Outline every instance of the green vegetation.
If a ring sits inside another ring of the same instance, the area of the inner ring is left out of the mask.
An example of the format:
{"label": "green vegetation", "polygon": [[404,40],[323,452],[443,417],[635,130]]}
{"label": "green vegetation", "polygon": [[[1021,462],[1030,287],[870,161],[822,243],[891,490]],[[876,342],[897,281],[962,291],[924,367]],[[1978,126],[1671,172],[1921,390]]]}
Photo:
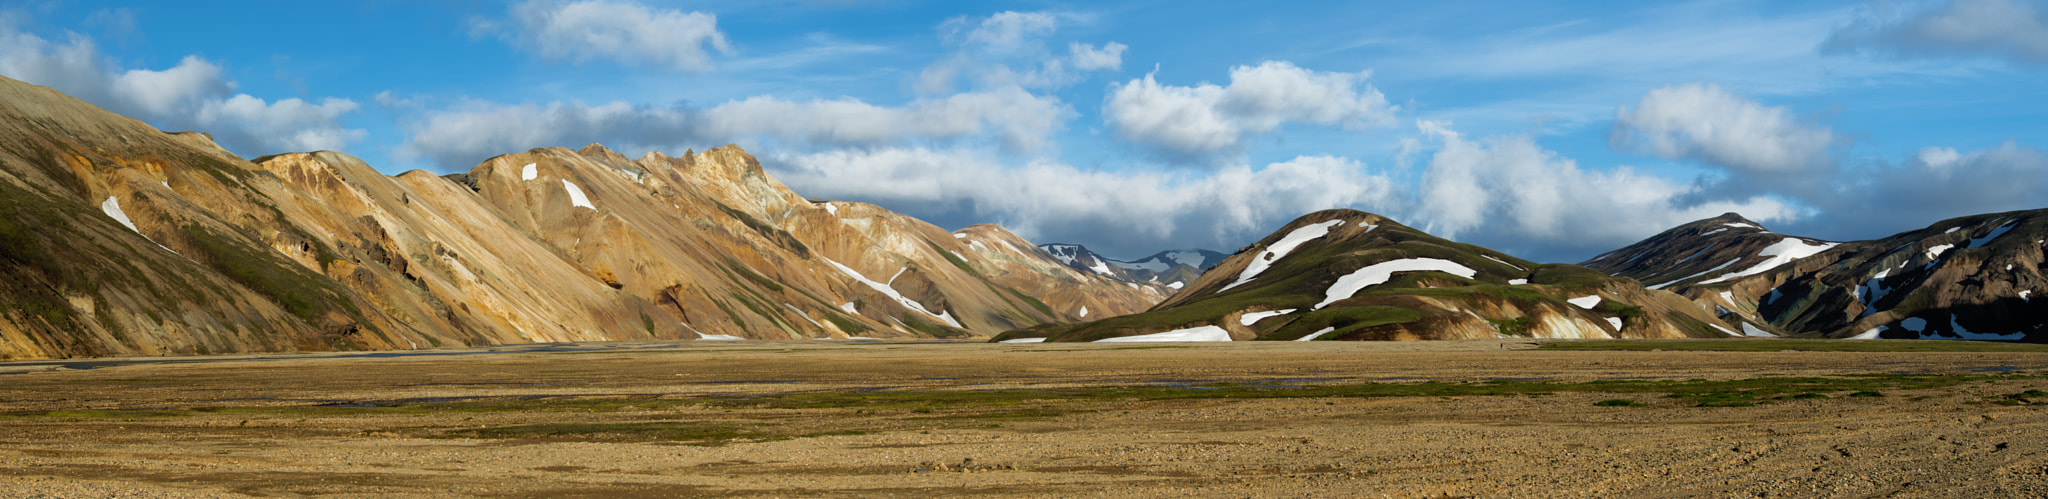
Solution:
{"label": "green vegetation", "polygon": [[1486,319],[1499,332],[1504,335],[1526,337],[1530,336],[1530,331],[1537,325],[1537,321],[1532,317],[1524,317],[1512,319]]}
{"label": "green vegetation", "polygon": [[329,315],[342,315],[352,319],[358,325],[375,333],[382,333],[361,312],[347,294],[337,290],[330,279],[307,270],[295,263],[278,256],[266,247],[245,242],[240,238],[218,234],[198,224],[188,224],[182,227],[189,241],[199,249],[200,255],[193,255],[209,262],[221,274],[251,290],[270,298],[288,312],[314,327],[326,327]]}
{"label": "green vegetation", "polygon": [[927,240],[928,244],[937,252],[947,259],[950,263],[971,275],[979,276],[980,274],[956,254],[952,251],[946,250]]}
{"label": "green vegetation", "polygon": [[1609,399],[1596,402],[1594,406],[1609,407],[1640,407],[1647,406],[1650,404],[1627,399]]}
{"label": "green vegetation", "polygon": [[1048,305],[1033,297],[1020,292],[1016,289],[1005,286],[1005,288],[1008,292],[1026,303],[1033,308],[1048,316],[1056,316]]}
{"label": "green vegetation", "polygon": [[802,258],[809,258],[811,253],[807,246],[788,232],[758,219],[744,212],[732,208],[724,204],[714,201],[720,210],[743,223],[747,227],[778,245],[795,253]]}
{"label": "green vegetation", "polygon": [[1784,351],[1877,352],[2048,352],[2048,345],[1961,341],[1921,340],[1829,340],[1728,338],[1724,339],[1651,340],[1609,340],[1545,342],[1538,348],[1552,350],[1644,351],[1660,350],[1669,351]]}
{"label": "green vegetation", "polygon": [[771,291],[779,293],[784,290],[784,286],[780,283],[756,272],[751,268],[727,257],[726,261],[728,268],[735,269],[749,280],[762,287]]}
{"label": "green vegetation", "polygon": [[1369,306],[1349,307],[1337,306],[1311,312],[1273,332],[1260,338],[1274,340],[1294,340],[1327,328],[1336,329],[1319,337],[1316,340],[1334,340],[1363,329],[1381,325],[1412,322],[1421,319],[1420,314],[1412,310],[1387,306]]}

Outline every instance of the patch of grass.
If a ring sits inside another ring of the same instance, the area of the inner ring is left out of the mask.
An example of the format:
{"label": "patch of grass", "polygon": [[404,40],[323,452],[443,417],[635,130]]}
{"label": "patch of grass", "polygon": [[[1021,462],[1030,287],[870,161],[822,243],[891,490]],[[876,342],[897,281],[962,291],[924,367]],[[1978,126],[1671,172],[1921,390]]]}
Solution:
{"label": "patch of grass", "polygon": [[1785,351],[1870,352],[2048,352],[2048,345],[1989,342],[1926,340],[1816,340],[1794,339],[1751,339],[1730,338],[1726,339],[1650,340],[1604,340],[1545,342],[1538,348],[1550,350],[1603,351]]}
{"label": "patch of grass", "polygon": [[435,438],[528,439],[615,442],[646,441],[671,441],[710,444],[750,437],[763,438],[770,437],[734,424],[694,422],[629,422],[625,423],[560,423],[521,425],[440,431],[430,435]]}
{"label": "patch of grass", "polygon": [[1595,403],[1594,406],[1609,407],[1642,407],[1647,406],[1650,404],[1627,399],[1607,399]]}
{"label": "patch of grass", "polygon": [[1049,316],[1055,316],[1049,306],[1041,301],[1031,296],[1025,294],[1013,288],[1006,286],[1003,288],[1017,298],[1043,314]]}
{"label": "patch of grass", "polygon": [[760,220],[742,211],[736,210],[724,204],[714,201],[718,208],[729,216],[734,218],[758,234],[784,248],[794,252],[799,256],[806,259],[812,256],[807,246],[788,232]]}
{"label": "patch of grass", "polygon": [[952,264],[971,275],[981,275],[965,261],[952,251],[946,250],[935,244],[927,241],[930,246]]}
{"label": "patch of grass", "polygon": [[1504,335],[1526,337],[1530,336],[1530,331],[1537,325],[1537,321],[1532,317],[1524,317],[1513,319],[1486,319],[1498,332]]}
{"label": "patch of grass", "polygon": [[1271,333],[1259,338],[1270,340],[1294,340],[1327,328],[1336,329],[1319,337],[1316,340],[1333,340],[1362,329],[1381,325],[1412,322],[1421,319],[1421,315],[1413,310],[1388,306],[1370,305],[1366,306],[1335,306],[1311,312]]}
{"label": "patch of grass", "polygon": [[1851,393],[1847,397],[1882,397],[1886,396],[1882,392],[1865,390]]}

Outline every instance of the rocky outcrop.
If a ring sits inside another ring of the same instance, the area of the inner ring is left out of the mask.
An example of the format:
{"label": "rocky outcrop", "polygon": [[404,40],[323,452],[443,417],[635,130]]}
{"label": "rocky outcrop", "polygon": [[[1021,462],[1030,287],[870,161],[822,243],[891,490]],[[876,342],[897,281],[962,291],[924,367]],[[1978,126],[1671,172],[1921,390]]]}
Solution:
{"label": "rocky outcrop", "polygon": [[0,274],[0,359],[401,348],[566,341],[717,338],[976,337],[1041,323],[1142,311],[1173,291],[1163,286],[1115,281],[1064,266],[1001,227],[982,225],[953,232],[862,202],[808,201],[770,177],[755,158],[736,147],[630,159],[594,143],[579,150],[544,148],[492,158],[464,173],[438,176],[418,170],[388,177],[356,158],[333,152],[292,153],[242,160],[217,147],[202,133],[165,133],[42,87],[0,78]]}
{"label": "rocky outcrop", "polygon": [[1178,293],[1144,313],[1080,323],[1047,324],[1006,332],[994,341],[1281,340],[1407,340],[1518,337],[1559,338],[1647,338],[1720,337],[1740,334],[1703,308],[1675,294],[1643,288],[1632,280],[1610,277],[1587,268],[1561,264],[1540,265],[1485,248],[1440,239],[1378,215],[1352,210],[1330,210],[1304,215],[1263,240],[1231,256]]}

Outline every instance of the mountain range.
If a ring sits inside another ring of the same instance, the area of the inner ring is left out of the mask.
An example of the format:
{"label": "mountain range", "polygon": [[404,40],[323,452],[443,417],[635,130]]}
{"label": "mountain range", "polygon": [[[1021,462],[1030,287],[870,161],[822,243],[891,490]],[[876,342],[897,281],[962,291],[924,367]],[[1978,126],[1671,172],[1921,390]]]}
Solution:
{"label": "mountain range", "polygon": [[1124,261],[1109,259],[1095,253],[1084,246],[1075,244],[1052,243],[1039,246],[1042,250],[1071,267],[1104,276],[1131,282],[1156,282],[1173,289],[1178,290],[1221,262],[1227,255],[1214,251],[1202,249],[1184,249],[1163,251],[1135,261]]}
{"label": "mountain range", "polygon": [[1341,209],[1310,213],[1231,255],[1196,249],[1164,251],[1132,262],[1108,259],[1076,244],[1036,245],[995,224],[952,231],[867,203],[804,198],[770,176],[755,157],[735,146],[629,158],[602,146],[535,149],[492,157],[460,174],[384,173],[356,158],[329,150],[241,159],[198,132],[166,133],[43,87],[0,77],[0,304],[0,359],[417,348],[547,342],[663,339],[989,338],[993,341],[1386,340],[1494,338],[1654,338],[1772,336],[2048,341],[2048,304],[2031,300],[2048,288],[2041,271],[2048,242],[2048,210],[1974,215],[1871,241],[1838,242],[1778,234],[1735,213],[1688,223],[1576,265],[1534,263],[1499,251],[1439,238],[1377,214]]}
{"label": "mountain range", "polygon": [[980,337],[1023,326],[1138,312],[1173,293],[1165,284],[1122,281],[1073,269],[999,225],[977,225],[954,232],[863,202],[806,200],[769,176],[754,157],[732,145],[672,157],[655,152],[632,160],[596,144],[577,150],[546,148],[497,156],[461,173],[442,176],[415,170],[390,177],[346,154],[322,151],[239,159],[200,133],[166,133],[46,88],[0,77],[0,274],[0,359],[240,352],[412,348],[515,343],[645,339],[787,339],[873,337]]}

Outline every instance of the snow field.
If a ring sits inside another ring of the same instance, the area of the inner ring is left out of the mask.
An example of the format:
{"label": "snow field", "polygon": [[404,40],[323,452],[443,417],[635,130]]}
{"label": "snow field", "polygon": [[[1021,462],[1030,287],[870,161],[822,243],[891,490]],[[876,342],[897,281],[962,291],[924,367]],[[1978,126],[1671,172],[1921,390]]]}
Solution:
{"label": "snow field", "polygon": [[[942,313],[934,313],[925,308],[922,304],[905,297],[886,284],[867,279],[858,272],[854,270],[828,258],[820,258],[842,272],[873,289],[899,302],[908,308],[942,320],[948,324],[957,328],[962,327],[960,323],[950,317],[950,312]],[[903,273],[899,271],[897,275]]]}
{"label": "snow field", "polygon": [[568,180],[563,178],[562,182],[571,199],[572,206],[578,206],[593,209],[595,208],[584,194],[582,190]]}
{"label": "snow field", "polygon": [[1220,327],[1211,325],[1176,330],[1152,334],[1101,339],[1094,342],[1198,342],[1231,341],[1228,331]]}
{"label": "snow field", "polygon": [[1597,306],[1603,299],[1597,295],[1591,295],[1565,300],[1569,303],[1580,308],[1589,310]]}
{"label": "snow field", "polygon": [[1325,299],[1310,309],[1321,309],[1333,302],[1349,298],[1362,289],[1387,282],[1395,272],[1426,271],[1440,271],[1471,279],[1477,271],[1451,261],[1432,258],[1413,258],[1389,261],[1367,266],[1341,277],[1327,290]]}
{"label": "snow field", "polygon": [[522,181],[528,181],[533,180],[537,178],[537,163],[527,163],[522,169]]}
{"label": "snow field", "polygon": [[1698,283],[1704,285],[1762,273],[1799,259],[1817,254],[1838,245],[1840,243],[1825,243],[1818,245],[1811,245],[1798,238],[1787,238],[1760,251],[1759,256],[1770,257],[1767,260],[1745,270],[1725,275]]}
{"label": "snow field", "polygon": [[1274,263],[1283,258],[1294,249],[1307,242],[1326,236],[1331,228],[1343,225],[1344,220],[1331,220],[1298,228],[1270,246],[1247,265],[1235,282],[1222,288],[1218,292],[1224,291],[1250,282]]}
{"label": "snow field", "polygon": [[1248,313],[1241,315],[1240,320],[1241,324],[1245,326],[1251,326],[1260,320],[1275,316],[1283,315],[1295,312],[1298,309],[1284,309],[1284,310]]}
{"label": "snow field", "polygon": [[1323,329],[1297,339],[1293,341],[1311,341],[1327,333],[1335,331],[1336,327],[1327,327]]}

